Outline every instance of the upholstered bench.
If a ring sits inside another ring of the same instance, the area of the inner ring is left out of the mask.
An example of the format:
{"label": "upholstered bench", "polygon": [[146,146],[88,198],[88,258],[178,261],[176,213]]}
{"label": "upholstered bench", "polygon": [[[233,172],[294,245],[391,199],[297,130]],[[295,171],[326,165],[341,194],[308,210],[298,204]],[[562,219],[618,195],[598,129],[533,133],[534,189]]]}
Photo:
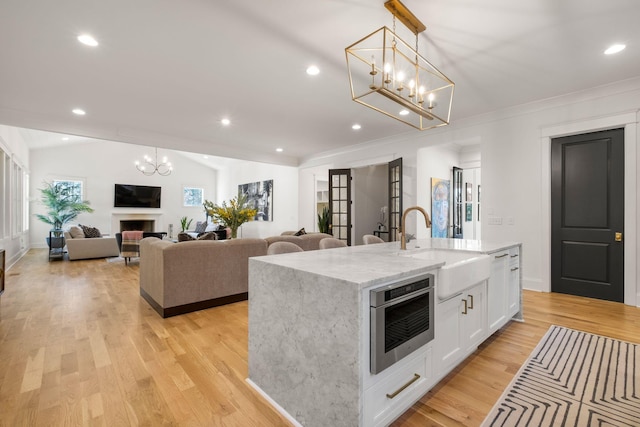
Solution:
{"label": "upholstered bench", "polygon": [[125,259],[125,264],[128,264],[131,258],[140,256],[139,242],[142,238],[151,237],[162,239],[168,234],[165,232],[122,232],[115,235],[119,250],[120,250],[120,256]]}

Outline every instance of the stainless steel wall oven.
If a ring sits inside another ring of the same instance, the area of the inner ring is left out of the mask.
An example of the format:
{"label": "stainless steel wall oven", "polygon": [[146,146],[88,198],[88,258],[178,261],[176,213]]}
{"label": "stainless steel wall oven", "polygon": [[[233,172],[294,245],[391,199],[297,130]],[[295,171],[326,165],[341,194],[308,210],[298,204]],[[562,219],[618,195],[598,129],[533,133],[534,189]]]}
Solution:
{"label": "stainless steel wall oven", "polygon": [[377,374],[391,365],[432,340],[434,336],[434,314],[435,310],[434,301],[434,274],[424,274],[418,276],[375,289],[370,291],[370,370],[372,374]]}

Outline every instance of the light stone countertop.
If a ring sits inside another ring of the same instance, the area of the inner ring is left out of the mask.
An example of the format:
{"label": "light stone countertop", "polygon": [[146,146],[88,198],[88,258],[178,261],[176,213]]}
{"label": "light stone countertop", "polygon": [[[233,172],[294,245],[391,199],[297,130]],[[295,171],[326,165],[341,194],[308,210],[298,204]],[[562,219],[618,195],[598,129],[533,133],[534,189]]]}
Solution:
{"label": "light stone countertop", "polygon": [[[495,252],[520,244],[513,242],[504,242],[498,243],[473,240],[435,238],[414,240],[407,244],[407,251],[401,251],[399,242],[354,246],[342,248],[265,256],[252,258],[254,260],[356,284],[362,289],[368,287],[417,275],[442,266],[448,262],[461,261],[467,254],[469,259],[477,255]],[[433,251],[429,256],[418,259],[412,258],[407,255],[424,251]]]}

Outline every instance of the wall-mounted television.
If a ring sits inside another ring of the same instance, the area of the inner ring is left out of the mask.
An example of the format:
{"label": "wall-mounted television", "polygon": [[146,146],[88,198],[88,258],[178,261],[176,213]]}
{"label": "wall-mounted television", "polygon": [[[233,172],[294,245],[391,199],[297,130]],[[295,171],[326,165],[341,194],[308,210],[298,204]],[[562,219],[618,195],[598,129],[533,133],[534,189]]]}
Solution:
{"label": "wall-mounted television", "polygon": [[161,187],[151,186],[147,186],[120,184],[115,184],[114,197],[114,207],[147,208],[161,208]]}

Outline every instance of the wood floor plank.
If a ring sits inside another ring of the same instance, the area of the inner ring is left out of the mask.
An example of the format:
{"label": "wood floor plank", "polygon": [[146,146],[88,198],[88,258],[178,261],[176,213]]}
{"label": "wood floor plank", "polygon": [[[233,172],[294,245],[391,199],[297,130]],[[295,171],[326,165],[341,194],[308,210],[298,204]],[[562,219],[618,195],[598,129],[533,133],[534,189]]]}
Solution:
{"label": "wood floor plank", "polygon": [[[161,318],[139,295],[139,264],[125,265],[122,259],[47,262],[47,250],[31,250],[7,274],[4,294],[0,298],[0,426],[127,426],[142,425],[276,427],[291,424],[248,384],[248,305],[246,301],[165,319]],[[524,292],[524,323],[512,322],[497,332],[394,423],[393,427],[478,426],[552,323],[632,342],[640,342],[640,309],[620,304],[559,294]]]}

